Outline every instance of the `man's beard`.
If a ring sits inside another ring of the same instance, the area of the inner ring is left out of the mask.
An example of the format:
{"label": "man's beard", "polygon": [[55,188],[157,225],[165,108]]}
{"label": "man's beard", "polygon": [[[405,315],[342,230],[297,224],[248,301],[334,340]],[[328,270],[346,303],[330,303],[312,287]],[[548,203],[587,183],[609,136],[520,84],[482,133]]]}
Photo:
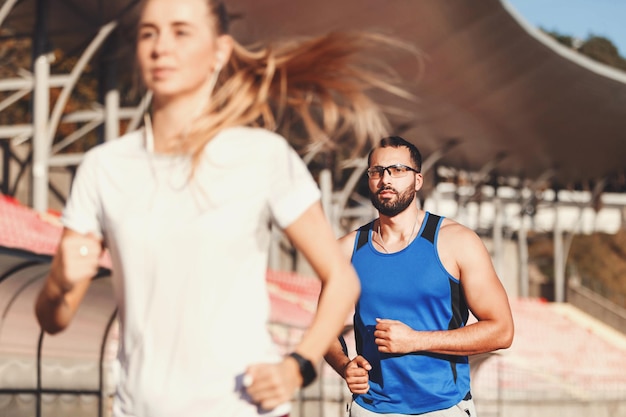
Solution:
{"label": "man's beard", "polygon": [[397,191],[390,187],[385,187],[378,190],[375,193],[370,190],[370,200],[379,213],[388,217],[393,217],[404,211],[415,200],[416,191],[409,187],[404,191],[397,194],[397,198],[395,201],[391,201],[386,198],[384,202],[379,199],[379,192],[390,190],[397,193]]}

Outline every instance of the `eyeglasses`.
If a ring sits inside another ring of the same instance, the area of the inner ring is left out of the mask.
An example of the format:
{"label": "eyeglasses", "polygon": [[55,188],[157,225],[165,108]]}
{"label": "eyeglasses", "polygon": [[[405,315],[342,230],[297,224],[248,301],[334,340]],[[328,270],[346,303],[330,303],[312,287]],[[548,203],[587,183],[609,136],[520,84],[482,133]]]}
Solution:
{"label": "eyeglasses", "polygon": [[386,167],[380,166],[376,166],[372,167],[367,170],[367,174],[370,179],[379,179],[383,177],[385,170],[393,178],[398,178],[406,176],[410,171],[417,173],[421,172],[420,171],[408,166],[401,164],[395,164]]}

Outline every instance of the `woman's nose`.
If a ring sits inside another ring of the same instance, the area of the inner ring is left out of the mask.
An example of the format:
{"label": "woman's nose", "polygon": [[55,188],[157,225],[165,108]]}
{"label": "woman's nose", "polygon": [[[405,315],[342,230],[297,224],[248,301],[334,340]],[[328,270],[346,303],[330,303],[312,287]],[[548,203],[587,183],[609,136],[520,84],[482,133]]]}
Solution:
{"label": "woman's nose", "polygon": [[159,56],[166,54],[170,52],[172,48],[172,42],[171,37],[166,33],[161,33],[156,35],[153,47],[153,53],[152,53],[154,57]]}

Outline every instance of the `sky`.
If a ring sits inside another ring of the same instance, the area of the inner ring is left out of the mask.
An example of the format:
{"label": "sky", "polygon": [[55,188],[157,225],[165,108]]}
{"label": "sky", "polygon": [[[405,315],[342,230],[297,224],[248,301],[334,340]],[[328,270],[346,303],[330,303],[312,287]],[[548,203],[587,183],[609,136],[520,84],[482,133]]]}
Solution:
{"label": "sky", "polygon": [[620,55],[626,58],[626,0],[505,0],[528,22],[537,27],[582,39],[586,39],[591,34],[602,36],[610,40],[618,49]]}

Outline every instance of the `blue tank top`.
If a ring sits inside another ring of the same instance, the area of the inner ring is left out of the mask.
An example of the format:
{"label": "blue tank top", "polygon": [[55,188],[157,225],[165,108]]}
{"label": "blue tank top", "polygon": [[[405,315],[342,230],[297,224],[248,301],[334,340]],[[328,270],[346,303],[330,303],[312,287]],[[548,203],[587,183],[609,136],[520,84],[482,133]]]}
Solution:
{"label": "blue tank top", "polygon": [[377,318],[399,320],[416,330],[448,330],[464,326],[468,318],[468,309],[458,280],[447,272],[440,261],[436,247],[437,238],[442,218],[427,212],[417,237],[404,249],[396,253],[386,254],[377,251],[371,241],[374,221],[361,227],[357,232],[352,262],[361,280],[361,294],[355,310],[354,321],[357,352],[366,358],[372,366],[369,376],[370,388],[369,393],[354,396],[355,401],[365,408],[377,413],[418,414],[449,408],[469,395],[470,381],[468,357],[419,352],[402,355],[379,353],[373,337]]}

